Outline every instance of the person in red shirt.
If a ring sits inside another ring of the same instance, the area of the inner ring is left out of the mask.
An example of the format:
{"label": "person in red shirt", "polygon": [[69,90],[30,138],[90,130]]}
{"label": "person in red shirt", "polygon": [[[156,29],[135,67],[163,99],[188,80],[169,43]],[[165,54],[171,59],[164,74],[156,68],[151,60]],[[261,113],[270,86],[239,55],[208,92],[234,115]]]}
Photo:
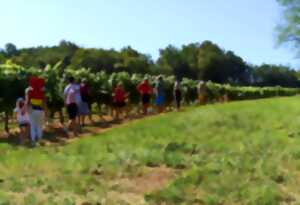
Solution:
{"label": "person in red shirt", "polygon": [[126,107],[126,100],[128,96],[128,95],[125,91],[123,87],[122,83],[118,83],[117,87],[114,89],[113,94],[113,102],[115,106],[116,114],[114,118],[115,120],[119,120],[119,117],[121,113],[122,115],[125,105]]}
{"label": "person in red shirt", "polygon": [[94,122],[92,118],[92,109],[90,95],[90,91],[87,80],[85,79],[84,78],[81,82],[80,87],[80,93],[82,102],[81,103],[81,126],[85,127],[85,120],[86,116],[88,116],[91,123],[95,123]]}
{"label": "person in red shirt", "polygon": [[146,77],[137,87],[137,89],[139,92],[141,96],[141,98],[143,109],[143,114],[145,115],[147,114],[150,103],[151,95],[153,93],[153,89],[149,83],[148,79]]}

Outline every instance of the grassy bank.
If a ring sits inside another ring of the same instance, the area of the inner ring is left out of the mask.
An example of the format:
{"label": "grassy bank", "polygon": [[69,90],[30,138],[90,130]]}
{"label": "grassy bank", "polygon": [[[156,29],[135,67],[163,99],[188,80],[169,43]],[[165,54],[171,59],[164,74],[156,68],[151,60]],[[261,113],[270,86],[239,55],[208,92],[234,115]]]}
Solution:
{"label": "grassy bank", "polygon": [[101,134],[83,138],[75,141],[65,146],[40,147],[36,149],[12,146],[4,143],[0,145],[0,204],[98,204],[212,204],[250,204],[256,205],[297,204],[300,200],[299,176],[300,162],[300,97],[291,97],[251,101],[237,102],[188,108],[184,112],[164,114],[123,125]]}

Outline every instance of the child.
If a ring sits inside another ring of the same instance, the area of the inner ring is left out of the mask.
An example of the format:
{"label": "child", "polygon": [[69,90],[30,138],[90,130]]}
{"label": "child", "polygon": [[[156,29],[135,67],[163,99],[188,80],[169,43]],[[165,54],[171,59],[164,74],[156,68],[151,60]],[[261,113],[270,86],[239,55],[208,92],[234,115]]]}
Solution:
{"label": "child", "polygon": [[126,102],[125,102],[128,95],[129,94],[126,94],[123,88],[122,82],[121,84],[120,82],[114,90],[113,95],[113,99],[116,110],[116,114],[115,119],[117,120],[119,119],[119,115],[123,112],[124,107],[126,106]]}
{"label": "child", "polygon": [[18,123],[20,130],[20,134],[19,138],[20,144],[23,144],[26,136],[28,134],[29,120],[28,114],[26,109],[25,102],[23,98],[19,98],[16,103],[16,107],[14,111],[16,114],[17,123]]}
{"label": "child", "polygon": [[153,92],[153,88],[151,87],[147,78],[145,78],[137,87],[137,89],[139,92],[141,96],[141,99],[143,107],[143,113],[145,116],[148,112],[149,104],[150,106],[151,95]]}

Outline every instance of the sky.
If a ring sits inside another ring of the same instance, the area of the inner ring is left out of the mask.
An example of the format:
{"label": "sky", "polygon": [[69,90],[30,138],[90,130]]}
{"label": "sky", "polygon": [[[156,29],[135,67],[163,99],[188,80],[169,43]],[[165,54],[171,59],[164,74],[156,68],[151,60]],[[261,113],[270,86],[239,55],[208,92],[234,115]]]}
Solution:
{"label": "sky", "polygon": [[247,62],[253,64],[267,63],[289,65],[296,69],[300,68],[299,60],[295,58],[295,51],[284,46],[276,47],[276,37],[275,28],[281,17],[280,7],[275,0],[0,0],[0,47],[4,47],[7,42],[12,42],[19,48],[43,45],[56,45],[63,39],[74,42],[79,45],[85,47],[108,48],[120,49],[129,45],[143,53],[149,54],[155,59],[159,58],[159,48],[164,48],[170,44],[180,47],[185,44],[209,40],[217,44],[224,49],[233,51]]}

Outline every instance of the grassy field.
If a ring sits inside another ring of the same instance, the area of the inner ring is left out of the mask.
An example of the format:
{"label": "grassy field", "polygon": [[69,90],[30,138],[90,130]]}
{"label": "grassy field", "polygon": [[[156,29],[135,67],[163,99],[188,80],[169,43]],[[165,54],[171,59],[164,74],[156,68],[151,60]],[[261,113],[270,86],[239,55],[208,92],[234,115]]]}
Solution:
{"label": "grassy field", "polygon": [[184,112],[164,114],[129,123],[95,136],[81,138],[65,146],[53,146],[30,149],[23,147],[18,147],[4,143],[0,144],[0,204],[55,205],[124,204],[158,204],[249,205],[300,204],[300,97],[293,97],[251,101],[237,102],[188,108]]}

